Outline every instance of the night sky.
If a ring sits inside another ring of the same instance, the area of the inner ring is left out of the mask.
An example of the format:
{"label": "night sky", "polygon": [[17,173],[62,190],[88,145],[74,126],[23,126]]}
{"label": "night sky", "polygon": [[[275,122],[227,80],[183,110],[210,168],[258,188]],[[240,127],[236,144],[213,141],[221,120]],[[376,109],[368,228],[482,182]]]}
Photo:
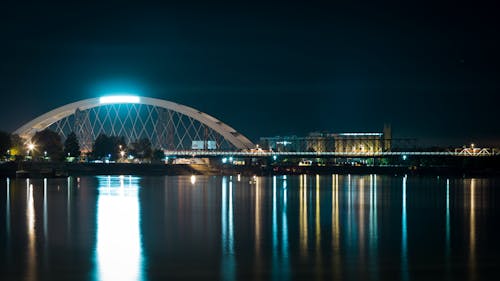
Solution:
{"label": "night sky", "polygon": [[372,6],[360,5],[346,6],[308,3],[248,4],[238,1],[228,4],[152,5],[130,6],[120,2],[104,5],[21,5],[0,3],[0,92],[4,101],[0,115],[0,129],[11,132],[26,122],[50,110],[71,102],[117,92],[126,92],[173,101],[199,109],[223,121],[255,141],[262,136],[289,135],[304,135],[312,131],[346,132],[381,131],[384,123],[392,123],[394,137],[416,137],[423,143],[460,145],[474,141],[478,146],[500,145],[499,111],[500,99],[500,38],[498,8],[484,3],[428,5],[418,0],[414,6]]}

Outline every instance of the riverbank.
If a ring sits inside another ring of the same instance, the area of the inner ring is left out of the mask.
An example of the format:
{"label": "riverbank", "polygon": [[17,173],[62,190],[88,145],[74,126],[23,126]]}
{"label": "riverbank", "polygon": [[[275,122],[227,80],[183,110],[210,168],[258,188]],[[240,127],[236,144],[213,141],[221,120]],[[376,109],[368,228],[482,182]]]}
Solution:
{"label": "riverbank", "polygon": [[218,165],[167,165],[160,163],[144,163],[140,164],[120,163],[60,163],[38,162],[10,162],[0,164],[0,177],[39,178],[97,175],[119,175],[130,174],[142,176],[187,175],[230,175],[239,174],[248,176],[259,175],[286,175],[309,174],[388,174],[436,175],[460,177],[467,177],[500,176],[500,170],[496,167],[468,167],[434,166],[423,167],[407,166],[282,166],[278,165],[248,166]]}

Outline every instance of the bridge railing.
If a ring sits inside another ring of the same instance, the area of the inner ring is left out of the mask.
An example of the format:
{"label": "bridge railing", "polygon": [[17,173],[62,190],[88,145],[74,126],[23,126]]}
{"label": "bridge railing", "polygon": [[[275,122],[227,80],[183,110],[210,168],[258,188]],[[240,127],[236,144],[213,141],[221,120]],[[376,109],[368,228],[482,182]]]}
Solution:
{"label": "bridge railing", "polygon": [[427,152],[418,151],[420,152],[284,152],[262,151],[209,151],[195,150],[173,151],[164,151],[166,156],[188,156],[192,157],[209,156],[230,156],[253,157],[291,156],[316,157],[376,157],[405,156],[446,156],[477,157],[496,156],[500,155],[500,151],[493,149],[482,149],[474,153],[459,151]]}

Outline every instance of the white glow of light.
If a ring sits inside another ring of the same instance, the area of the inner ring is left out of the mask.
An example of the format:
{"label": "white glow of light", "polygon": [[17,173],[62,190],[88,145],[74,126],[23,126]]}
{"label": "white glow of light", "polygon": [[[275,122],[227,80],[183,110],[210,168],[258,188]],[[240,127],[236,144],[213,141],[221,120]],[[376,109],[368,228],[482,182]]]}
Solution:
{"label": "white glow of light", "polygon": [[36,248],[36,243],[35,220],[34,200],[33,191],[33,185],[29,183],[29,187],[27,191],[28,200],[27,205],[27,214],[28,240],[28,259],[27,257],[28,268],[26,272],[26,280],[35,280],[35,276],[37,276],[36,271],[36,255],[37,257]]}
{"label": "white glow of light", "polygon": [[99,101],[101,105],[102,104],[109,104],[128,103],[139,103],[140,101],[140,97],[136,96],[128,95],[111,95],[113,96],[108,96],[100,97]]}
{"label": "white glow of light", "polygon": [[190,181],[192,182],[190,183],[194,185],[196,182],[196,176],[195,175],[191,175]]}
{"label": "white glow of light", "polygon": [[98,177],[99,183],[99,192],[97,210],[97,243],[96,252],[98,264],[98,280],[142,280],[142,254],[140,224],[140,209],[138,195],[139,189],[138,178],[129,178],[127,182],[123,176],[117,177]]}
{"label": "white glow of light", "polygon": [[[7,237],[10,238],[10,224],[11,226],[10,219],[11,215],[10,214],[10,178],[7,178],[6,181],[7,185],[6,204],[6,221]],[[8,239],[7,239],[8,241],[10,240]]]}

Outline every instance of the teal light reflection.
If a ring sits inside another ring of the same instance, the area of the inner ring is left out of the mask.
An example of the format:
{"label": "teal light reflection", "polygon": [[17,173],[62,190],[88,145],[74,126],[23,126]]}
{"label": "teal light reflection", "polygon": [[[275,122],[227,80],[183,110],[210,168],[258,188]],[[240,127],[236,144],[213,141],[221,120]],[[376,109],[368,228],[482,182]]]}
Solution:
{"label": "teal light reflection", "polygon": [[283,181],[283,197],[282,218],[282,229],[281,234],[282,246],[282,250],[283,266],[286,273],[290,272],[289,271],[289,264],[288,259],[289,255],[288,234],[288,229],[287,208],[287,183],[286,176]]}
{"label": "teal light reflection", "polygon": [[450,204],[449,183],[449,179],[447,179],[446,186],[446,253],[448,257],[450,253]]}
{"label": "teal light reflection", "polygon": [[450,196],[449,189],[450,185],[449,180],[448,178],[446,181],[446,224],[445,245],[445,251],[446,267],[447,273],[448,275],[451,269],[451,248],[450,231],[451,233],[450,226]]}
{"label": "teal light reflection", "polygon": [[138,194],[139,190],[139,178],[128,176],[99,176],[98,181],[97,220],[97,244],[96,251],[97,269],[96,280],[143,280],[143,262],[141,238],[140,223],[140,210]]}
{"label": "teal light reflection", "polygon": [[[273,175],[272,198],[272,268],[273,280],[290,280],[289,248],[288,225],[287,210],[287,181],[286,177],[282,177],[281,188],[279,186],[278,178]],[[280,211],[282,215],[279,215]]]}
{"label": "teal light reflection", "polygon": [[369,243],[370,267],[374,272],[378,272],[378,269],[376,261],[377,260],[378,244],[378,224],[377,219],[378,221],[377,214],[377,175],[373,173],[370,177],[370,198],[369,221]]}
{"label": "teal light reflection", "polygon": [[222,280],[235,280],[235,267],[234,244],[233,214],[233,202],[232,181],[229,181],[229,190],[228,187],[228,178],[223,176],[222,181],[222,198],[221,202],[222,214],[221,222],[222,226],[222,259],[221,266]]}
{"label": "teal light reflection", "polygon": [[272,206],[272,230],[273,250],[273,256],[275,256],[277,251],[278,235],[277,215],[276,194],[276,176],[273,176],[273,184],[272,191],[273,189]]}
{"label": "teal light reflection", "polygon": [[402,222],[401,255],[401,262],[402,278],[403,280],[407,280],[409,279],[408,272],[408,266],[407,243],[407,218],[406,203],[407,199],[406,195],[407,185],[407,176],[406,174],[403,178],[402,183]]}
{"label": "teal light reflection", "polygon": [[277,180],[276,176],[273,176],[272,187],[272,267],[273,275],[274,279],[279,277],[278,254],[278,230],[277,215],[277,211],[276,188]]}

